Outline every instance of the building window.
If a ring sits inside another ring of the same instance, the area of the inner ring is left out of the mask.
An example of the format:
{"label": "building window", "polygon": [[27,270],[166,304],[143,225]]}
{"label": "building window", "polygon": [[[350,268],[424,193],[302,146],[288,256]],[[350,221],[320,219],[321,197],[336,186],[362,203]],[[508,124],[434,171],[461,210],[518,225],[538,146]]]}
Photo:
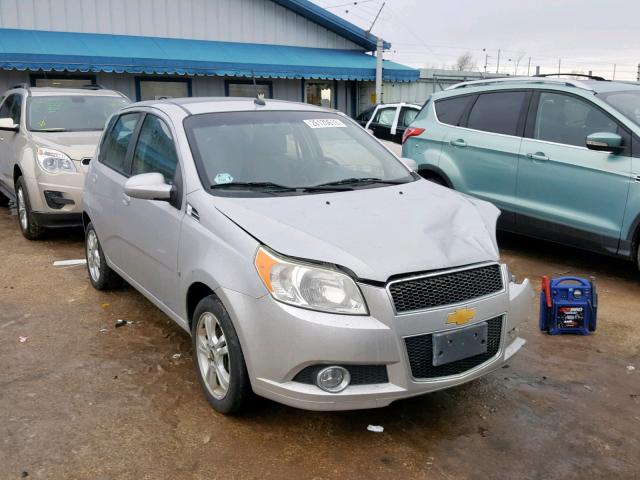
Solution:
{"label": "building window", "polygon": [[30,85],[36,87],[49,87],[72,88],[77,88],[89,85],[96,84],[96,79],[95,75],[57,75],[35,74],[30,75]]}
{"label": "building window", "polygon": [[157,77],[136,77],[136,96],[138,101],[151,100],[159,100],[169,98],[173,98],[190,97],[192,94],[191,79],[156,78]]}
{"label": "building window", "polygon": [[305,103],[327,108],[332,108],[334,104],[335,93],[334,90],[334,85],[332,82],[316,81],[308,81],[305,85]]}
{"label": "building window", "polygon": [[256,97],[256,88],[259,97],[265,99],[273,98],[272,83],[267,81],[257,81],[255,87],[252,80],[248,81],[236,80],[225,80],[225,96],[232,97]]}

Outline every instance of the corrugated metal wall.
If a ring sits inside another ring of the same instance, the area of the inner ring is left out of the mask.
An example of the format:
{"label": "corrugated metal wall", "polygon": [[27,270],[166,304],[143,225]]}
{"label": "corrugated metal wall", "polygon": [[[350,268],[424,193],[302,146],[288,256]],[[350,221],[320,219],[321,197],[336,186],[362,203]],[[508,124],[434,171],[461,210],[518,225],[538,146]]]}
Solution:
{"label": "corrugated metal wall", "polygon": [[0,28],[14,28],[131,35],[289,45],[309,47],[350,49],[363,50],[359,46],[269,0],[0,0]]}

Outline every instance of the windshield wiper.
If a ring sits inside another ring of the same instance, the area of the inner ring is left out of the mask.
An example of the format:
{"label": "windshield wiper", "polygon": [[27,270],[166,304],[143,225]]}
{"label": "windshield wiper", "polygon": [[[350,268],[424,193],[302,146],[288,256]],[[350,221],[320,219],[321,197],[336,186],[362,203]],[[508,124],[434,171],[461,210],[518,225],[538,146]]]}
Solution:
{"label": "windshield wiper", "polygon": [[58,127],[54,128],[46,128],[36,129],[32,129],[29,131],[36,132],[63,132],[68,131],[64,128]]}
{"label": "windshield wiper", "polygon": [[290,187],[271,182],[230,182],[210,186],[210,189],[215,189],[234,188],[250,190],[272,190],[280,192],[294,192],[298,190],[294,187]]}
{"label": "windshield wiper", "polygon": [[384,184],[389,185],[397,185],[407,183],[403,181],[386,180],[372,177],[368,178],[357,178],[348,178],[322,184],[310,188],[321,187],[327,187],[345,185],[369,184],[376,183]]}

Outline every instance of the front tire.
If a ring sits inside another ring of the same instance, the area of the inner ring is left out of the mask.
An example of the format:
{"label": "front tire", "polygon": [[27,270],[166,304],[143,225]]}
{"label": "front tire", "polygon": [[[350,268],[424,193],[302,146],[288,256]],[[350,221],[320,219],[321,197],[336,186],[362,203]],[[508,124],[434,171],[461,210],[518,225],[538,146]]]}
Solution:
{"label": "front tire", "polygon": [[23,178],[19,177],[16,182],[15,186],[16,194],[16,199],[20,228],[24,237],[30,240],[37,240],[42,238],[45,232],[45,231],[38,223],[32,211],[28,193]]}
{"label": "front tire", "polygon": [[91,222],[86,226],[85,235],[85,254],[87,262],[87,268],[91,284],[98,290],[111,290],[117,288],[121,285],[122,281],[118,274],[109,267],[107,263],[95,230]]}
{"label": "front tire", "polygon": [[198,380],[210,405],[217,411],[224,414],[232,414],[240,411],[246,402],[251,392],[246,366],[238,337],[228,313],[218,298],[211,294],[200,301],[195,310],[192,323],[193,360],[196,366]]}

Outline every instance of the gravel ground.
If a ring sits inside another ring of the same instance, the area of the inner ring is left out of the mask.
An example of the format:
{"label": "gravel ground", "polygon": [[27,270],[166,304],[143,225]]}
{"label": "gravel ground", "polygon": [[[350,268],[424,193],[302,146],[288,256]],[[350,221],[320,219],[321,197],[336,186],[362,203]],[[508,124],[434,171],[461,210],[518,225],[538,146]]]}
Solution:
{"label": "gravel ground", "polygon": [[[196,381],[188,337],[136,291],[96,292],[89,284],[85,267],[52,267],[53,261],[83,257],[83,232],[65,231],[39,242],[29,242],[20,235],[16,218],[4,207],[0,212],[0,479],[270,479],[356,479],[389,478],[452,479],[640,479],[640,275],[630,263],[517,237],[501,237],[503,257],[515,274],[529,277],[537,288],[542,274],[597,275],[601,294],[598,332],[590,337],[563,336],[551,337],[539,333],[535,322],[522,327],[527,344],[508,367],[460,387],[396,403],[384,409],[334,413],[305,412],[257,398],[243,417],[224,417],[209,408]],[[384,425],[384,433],[367,432],[368,424]],[[113,327],[118,318],[133,322],[117,329]]]}

